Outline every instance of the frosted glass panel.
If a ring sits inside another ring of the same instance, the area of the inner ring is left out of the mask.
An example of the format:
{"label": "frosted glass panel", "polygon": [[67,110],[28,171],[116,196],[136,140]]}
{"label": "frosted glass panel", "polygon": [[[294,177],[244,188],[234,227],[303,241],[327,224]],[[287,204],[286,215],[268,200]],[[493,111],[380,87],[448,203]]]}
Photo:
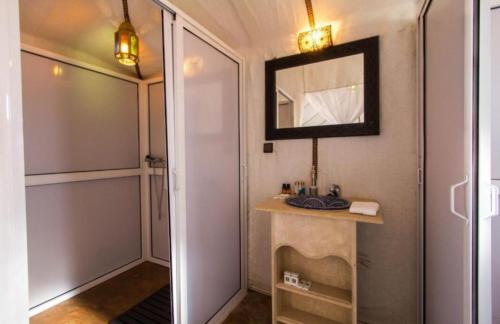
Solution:
{"label": "frosted glass panel", "polygon": [[240,230],[239,163],[238,68],[238,64],[189,32],[184,30],[185,111],[187,178],[187,235],[188,301],[189,322],[195,324],[207,322],[240,288]]}
{"label": "frosted glass panel", "polygon": [[[450,323],[463,324],[469,322],[463,312],[464,302],[468,297],[463,285],[464,275],[467,271],[466,261],[468,253],[464,253],[464,248],[467,244],[466,225],[450,212],[449,195],[449,186],[462,180],[466,169],[464,156],[471,154],[466,145],[468,136],[465,132],[466,105],[464,99],[465,79],[464,54],[467,47],[464,42],[463,32],[465,28],[465,0],[432,1],[425,16],[425,86],[426,90],[425,101],[425,176],[424,189],[425,205],[424,209],[425,217],[424,227],[425,243],[425,302],[425,323]],[[457,189],[457,200],[456,209],[461,212],[466,210],[464,191]]]}
{"label": "frosted glass panel", "polygon": [[138,89],[137,84],[25,52],[22,52],[22,72],[25,156],[26,174],[41,174],[112,169],[139,168],[138,113]]}
{"label": "frosted glass panel", "polygon": [[[161,259],[165,261],[170,261],[170,247],[169,225],[168,202],[168,194],[167,190],[164,190],[162,195],[162,176],[158,175],[150,177],[151,199],[151,229],[152,235],[151,239],[152,249],[152,255],[157,258]],[[158,196],[163,196],[161,205],[160,206]],[[161,215],[157,212],[161,209]],[[161,174],[159,170],[157,174]]]}
{"label": "frosted glass panel", "polygon": [[30,307],[33,307],[101,276],[141,257],[140,177],[124,178],[26,187],[28,240],[28,251]]}
{"label": "frosted glass panel", "polygon": [[150,154],[156,157],[161,157],[166,160],[166,150],[165,146],[166,142],[165,115],[164,82],[160,82],[152,84],[148,85],[149,97],[149,121],[150,143]]}

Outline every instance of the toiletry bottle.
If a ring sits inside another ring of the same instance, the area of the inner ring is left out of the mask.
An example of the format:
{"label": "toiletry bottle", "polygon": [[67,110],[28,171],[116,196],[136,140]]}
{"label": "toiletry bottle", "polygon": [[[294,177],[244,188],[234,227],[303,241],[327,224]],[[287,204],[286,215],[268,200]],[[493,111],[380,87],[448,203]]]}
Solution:
{"label": "toiletry bottle", "polygon": [[306,194],[306,190],[305,183],[306,182],[302,181],[301,180],[300,185],[299,195],[304,195]]}
{"label": "toiletry bottle", "polygon": [[294,193],[295,195],[299,195],[300,194],[301,184],[300,186],[300,181],[295,181],[294,186]]}

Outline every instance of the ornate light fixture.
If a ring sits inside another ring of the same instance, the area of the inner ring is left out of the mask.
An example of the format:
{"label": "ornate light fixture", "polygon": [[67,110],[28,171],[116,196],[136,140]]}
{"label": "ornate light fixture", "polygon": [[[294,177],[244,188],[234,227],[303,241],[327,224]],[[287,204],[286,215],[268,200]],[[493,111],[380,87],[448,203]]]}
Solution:
{"label": "ornate light fixture", "polygon": [[313,11],[311,0],[305,0],[308,15],[310,30],[298,34],[298,41],[299,49],[301,53],[307,52],[314,51],[329,47],[333,45],[332,38],[332,25],[327,25],[322,27],[316,28]]}
{"label": "ornate light fixture", "polygon": [[139,39],[132,24],[131,25],[130,18],[128,12],[128,4],[127,0],[122,0],[123,3],[124,17],[125,20],[121,23],[118,29],[115,33],[115,56],[121,64],[132,66],[136,65],[139,60]]}

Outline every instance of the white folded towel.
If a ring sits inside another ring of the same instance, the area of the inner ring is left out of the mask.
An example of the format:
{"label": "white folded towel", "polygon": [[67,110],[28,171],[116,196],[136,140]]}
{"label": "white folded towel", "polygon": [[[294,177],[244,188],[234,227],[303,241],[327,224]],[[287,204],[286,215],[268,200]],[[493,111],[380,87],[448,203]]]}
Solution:
{"label": "white folded towel", "polygon": [[379,209],[379,204],[375,202],[353,202],[350,207],[349,211],[350,213],[367,215],[372,216],[376,216]]}

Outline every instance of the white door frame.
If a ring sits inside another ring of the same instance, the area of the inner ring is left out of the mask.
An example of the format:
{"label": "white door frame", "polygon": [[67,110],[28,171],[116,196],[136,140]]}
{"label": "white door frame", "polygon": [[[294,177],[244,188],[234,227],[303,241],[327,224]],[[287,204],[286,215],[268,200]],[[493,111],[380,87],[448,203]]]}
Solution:
{"label": "white door frame", "polygon": [[499,4],[499,1],[484,1],[479,2],[479,59],[478,100],[479,104],[478,113],[478,184],[478,222],[477,226],[478,238],[478,247],[477,256],[478,260],[477,279],[477,312],[478,324],[491,324],[493,320],[492,285],[492,266],[491,217],[496,217],[498,212],[495,207],[498,201],[492,182],[491,169],[491,149],[492,108],[491,95],[492,91],[491,66],[491,8]]}
{"label": "white door frame", "polygon": [[[174,109],[167,109],[168,166],[170,201],[171,251],[172,291],[174,312],[173,316],[175,323],[189,323],[187,291],[187,251],[186,202],[185,137],[184,120],[184,80],[183,61],[184,57],[183,34],[184,29],[188,30],[239,64],[239,100],[240,132],[240,189],[241,259],[241,289],[208,323],[219,323],[226,318],[229,314],[245,296],[247,292],[247,220],[247,180],[246,157],[246,117],[244,83],[245,78],[244,61],[243,57],[187,15],[166,0],[154,0],[165,8],[164,9],[174,14],[174,19],[172,35],[165,33],[165,44],[173,43],[173,71],[166,70],[167,77],[173,75],[171,82],[166,81],[167,101],[167,107],[174,107]],[[174,93],[173,98],[167,93]]]}
{"label": "white door frame", "polygon": [[22,112],[20,49],[19,10],[18,1],[0,0],[0,41],[2,45],[0,49],[0,261],[0,312],[2,316],[0,323],[28,323],[28,275],[27,252],[27,237],[24,179],[23,117]]}
{"label": "white door frame", "polygon": [[[464,172],[470,180],[466,193],[466,216],[470,221],[470,225],[465,227],[464,231],[465,237],[464,248],[465,272],[463,280],[464,290],[463,312],[464,323],[475,323],[477,301],[475,297],[477,275],[474,265],[476,261],[474,245],[477,216],[476,211],[475,184],[479,180],[476,174],[476,158],[469,153],[477,154],[475,142],[477,133],[476,125],[478,116],[474,110],[477,106],[476,101],[475,85],[477,74],[473,67],[476,61],[474,56],[476,43],[474,26],[475,22],[474,11],[479,2],[483,3],[487,1],[471,0],[465,0],[465,20],[464,41],[465,47],[464,66],[469,67],[465,69],[464,82],[465,96],[465,113],[464,124],[465,134],[464,138],[465,154],[464,158],[465,166]],[[417,132],[418,168],[418,182],[419,186],[418,193],[419,235],[419,257],[418,268],[419,278],[418,301],[418,315],[419,323],[425,323],[425,205],[424,197],[425,151],[425,70],[425,22],[424,18],[431,3],[438,0],[423,0],[420,4],[418,20],[417,55],[418,97],[418,113],[417,117],[418,123]]]}

